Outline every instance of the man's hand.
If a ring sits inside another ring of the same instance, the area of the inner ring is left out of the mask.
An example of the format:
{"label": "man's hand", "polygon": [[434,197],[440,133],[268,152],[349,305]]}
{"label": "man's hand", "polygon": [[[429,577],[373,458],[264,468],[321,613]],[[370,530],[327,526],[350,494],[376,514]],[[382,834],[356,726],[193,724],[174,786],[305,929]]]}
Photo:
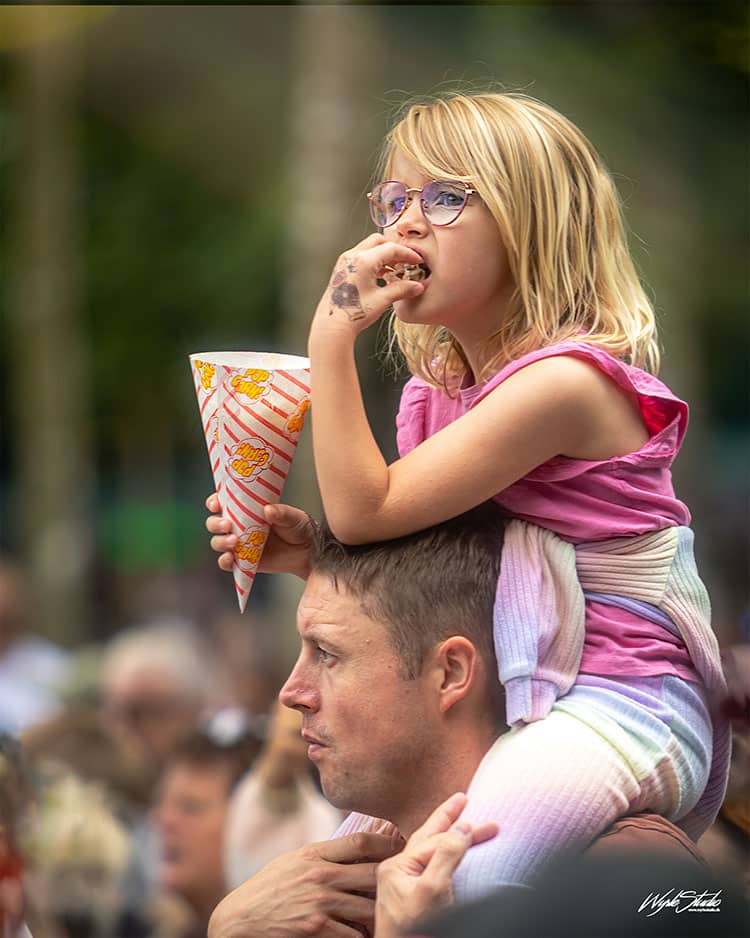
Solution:
{"label": "man's hand", "polygon": [[377,862],[391,856],[404,845],[401,839],[379,834],[355,833],[339,839],[309,845],[279,857],[228,895],[215,909],[209,923],[208,938],[340,938],[360,938],[373,932]]}
{"label": "man's hand", "polygon": [[466,795],[458,792],[441,804],[411,836],[402,852],[381,863],[378,869],[375,938],[395,938],[416,921],[445,907],[452,903],[452,874],[470,846],[491,839],[499,829],[493,821],[475,826],[457,820],[467,801]]}
{"label": "man's hand", "polygon": [[[265,573],[292,573],[305,580],[309,574],[309,550],[312,522],[310,516],[300,509],[282,504],[264,505],[264,515],[270,526],[269,535],[257,571]],[[217,563],[221,569],[231,573],[234,563],[234,548],[238,542],[237,536],[232,533],[231,522],[220,515],[221,506],[216,492],[207,498],[205,505],[211,514],[206,521],[206,528],[212,536],[210,542],[211,548],[220,554]]]}

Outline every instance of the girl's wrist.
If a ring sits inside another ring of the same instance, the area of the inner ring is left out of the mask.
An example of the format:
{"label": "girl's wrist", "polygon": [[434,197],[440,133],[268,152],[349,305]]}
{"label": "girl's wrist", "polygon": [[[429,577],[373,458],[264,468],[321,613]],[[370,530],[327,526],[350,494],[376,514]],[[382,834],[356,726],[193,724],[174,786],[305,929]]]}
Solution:
{"label": "girl's wrist", "polygon": [[356,322],[344,321],[336,315],[329,315],[327,310],[319,308],[311,324],[308,343],[310,354],[315,350],[330,349],[337,347],[344,349],[353,348],[357,337],[362,330]]}

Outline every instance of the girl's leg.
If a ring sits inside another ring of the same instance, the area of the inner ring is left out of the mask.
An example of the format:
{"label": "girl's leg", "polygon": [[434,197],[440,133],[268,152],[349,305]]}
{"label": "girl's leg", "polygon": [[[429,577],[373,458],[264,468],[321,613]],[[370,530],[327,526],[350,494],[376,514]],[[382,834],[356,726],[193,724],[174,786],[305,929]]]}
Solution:
{"label": "girl's leg", "polygon": [[556,704],[545,719],[513,730],[499,739],[485,757],[469,789],[469,802],[463,816],[472,821],[496,820],[501,828],[497,837],[468,851],[454,878],[456,899],[464,901],[478,896],[501,884],[528,885],[550,859],[562,850],[582,850],[617,818],[646,808],[676,819],[690,811],[704,788],[711,759],[711,725],[702,696],[697,691],[675,708],[672,694],[664,693],[664,678],[627,682],[591,678],[592,686],[576,686]]}

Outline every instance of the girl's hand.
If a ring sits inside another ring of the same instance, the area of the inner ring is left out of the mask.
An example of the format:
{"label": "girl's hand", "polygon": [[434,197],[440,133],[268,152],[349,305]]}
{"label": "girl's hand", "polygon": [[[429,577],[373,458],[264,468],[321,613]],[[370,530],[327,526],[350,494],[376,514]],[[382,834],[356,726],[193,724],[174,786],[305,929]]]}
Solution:
{"label": "girl's hand", "polygon": [[375,916],[375,938],[395,938],[420,919],[445,907],[452,903],[452,876],[460,861],[471,846],[487,840],[496,835],[498,828],[494,821],[473,826],[467,822],[456,821],[467,802],[466,795],[458,792],[442,803],[412,835],[400,853],[380,863],[378,868]]}
{"label": "girl's hand", "polygon": [[[308,514],[300,509],[284,504],[264,506],[264,515],[271,527],[258,569],[262,573],[291,573],[305,579],[309,576],[309,549],[311,538],[312,520]],[[206,499],[206,508],[213,513],[206,521],[206,528],[212,536],[210,542],[211,548],[220,554],[217,563],[222,570],[231,572],[234,565],[233,550],[239,539],[231,531],[231,523],[220,515],[221,506],[216,492]]]}
{"label": "girl's hand", "polygon": [[[386,239],[382,234],[376,233],[369,236],[338,258],[329,283],[318,306],[313,323],[313,329],[344,326],[356,335],[378,319],[393,303],[401,299],[418,297],[424,290],[424,285],[419,281],[402,280],[393,276],[393,268],[398,264],[418,265],[423,262],[422,255],[404,245]],[[386,281],[385,286],[377,284],[379,280]]]}

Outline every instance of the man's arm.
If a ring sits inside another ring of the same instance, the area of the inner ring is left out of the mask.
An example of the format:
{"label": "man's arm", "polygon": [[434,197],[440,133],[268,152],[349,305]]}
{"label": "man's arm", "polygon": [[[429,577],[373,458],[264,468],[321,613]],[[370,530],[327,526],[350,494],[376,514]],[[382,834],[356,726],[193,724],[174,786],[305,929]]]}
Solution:
{"label": "man's arm", "polygon": [[404,846],[401,839],[383,835],[357,833],[339,839],[308,845],[276,859],[224,898],[214,911],[209,923],[208,938],[340,938],[359,938],[363,933],[357,925],[367,928],[366,935],[373,931],[377,863],[397,852]]}

